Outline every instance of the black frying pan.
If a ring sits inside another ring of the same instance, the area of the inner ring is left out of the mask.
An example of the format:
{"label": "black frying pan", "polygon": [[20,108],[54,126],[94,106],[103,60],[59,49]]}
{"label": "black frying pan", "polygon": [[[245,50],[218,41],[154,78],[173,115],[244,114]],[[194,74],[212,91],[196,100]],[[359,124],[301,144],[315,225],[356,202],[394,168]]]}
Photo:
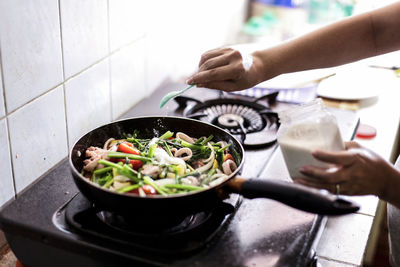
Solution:
{"label": "black frying pan", "polygon": [[[127,216],[131,215],[148,221],[161,220],[172,217],[177,217],[195,213],[197,211],[210,209],[218,204],[227,193],[238,193],[247,198],[268,198],[276,200],[295,208],[312,213],[327,215],[338,215],[351,213],[360,209],[357,205],[321,190],[312,189],[301,185],[268,179],[244,179],[238,175],[243,166],[244,150],[241,144],[231,135],[224,130],[210,124],[191,119],[176,117],[139,117],[114,122],[95,129],[86,134],[77,141],[70,152],[70,163],[74,181],[84,196],[99,208]],[[236,171],[230,175],[226,181],[216,186],[204,190],[181,195],[163,196],[153,196],[141,197],[137,195],[116,193],[98,186],[91,182],[80,174],[85,156],[85,150],[91,146],[103,147],[104,142],[111,137],[122,138],[125,134],[132,133],[135,129],[140,130],[140,138],[153,138],[156,133],[162,134],[167,131],[182,132],[194,137],[214,135],[214,140],[222,140],[232,144],[231,148],[236,150],[241,157],[241,162]]]}

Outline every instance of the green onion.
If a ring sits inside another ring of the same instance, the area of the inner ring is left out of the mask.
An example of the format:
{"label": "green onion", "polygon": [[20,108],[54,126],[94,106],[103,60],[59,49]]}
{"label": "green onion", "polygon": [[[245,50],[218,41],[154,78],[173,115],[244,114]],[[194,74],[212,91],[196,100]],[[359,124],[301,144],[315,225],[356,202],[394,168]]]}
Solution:
{"label": "green onion", "polygon": [[168,155],[172,157],[173,156],[171,151],[170,150],[169,146],[168,145],[165,141],[162,141],[161,144],[161,146],[165,149],[168,154]]}
{"label": "green onion", "polygon": [[125,153],[119,152],[109,152],[108,155],[108,157],[117,158],[126,158],[130,159],[139,160],[146,162],[152,161],[151,160],[151,158],[146,157],[138,155]]}
{"label": "green onion", "polygon": [[163,187],[170,188],[172,188],[184,190],[194,191],[201,190],[205,189],[205,188],[197,186],[190,185],[176,184],[167,184]]}
{"label": "green onion", "polygon": [[113,184],[114,180],[113,178],[111,179],[104,184],[103,187],[104,188],[108,188]]}
{"label": "green onion", "polygon": [[118,189],[119,190],[115,190],[120,193],[125,193],[138,188],[142,186],[141,184],[133,184],[135,185],[131,185]]}
{"label": "green onion", "polygon": [[140,182],[141,174],[131,168],[127,165],[124,165],[119,171],[120,173],[128,178],[133,181],[137,183]]}
{"label": "green onion", "polygon": [[107,167],[103,168],[94,170],[93,174],[98,175],[103,174],[107,172],[112,170],[112,167]]}
{"label": "green onion", "polygon": [[232,145],[231,144],[231,143],[217,150],[219,151],[223,151]]}
{"label": "green onion", "polygon": [[122,167],[122,165],[111,162],[107,160],[99,160],[98,162],[99,164],[103,164],[103,165],[115,168],[120,170]]}
{"label": "green onion", "polygon": [[164,196],[167,196],[168,194],[162,190],[162,188],[156,184],[155,184],[153,179],[148,176],[144,176],[143,179],[144,183],[150,185],[160,194]]}
{"label": "green onion", "polygon": [[190,172],[183,175],[178,178],[184,178],[190,176],[195,176],[197,177],[201,175],[201,173],[196,171],[192,171],[194,172]]}
{"label": "green onion", "polygon": [[211,139],[212,141],[213,136],[211,133],[211,135],[199,144],[203,145],[207,144]]}
{"label": "green onion", "polygon": [[138,149],[141,150],[145,149],[144,148],[144,145],[139,142],[136,138],[128,138],[126,139],[128,142],[135,143],[138,145]]}
{"label": "green onion", "polygon": [[242,160],[242,159],[238,151],[234,149],[232,149],[232,155],[234,159],[237,166],[239,166]]}
{"label": "green onion", "polygon": [[208,173],[206,178],[201,181],[201,185],[204,185],[209,183],[213,175],[215,174],[216,170],[217,169],[211,169]]}
{"label": "green onion", "polygon": [[148,158],[152,158],[154,156],[156,148],[157,148],[157,144],[155,142],[153,145],[152,143],[149,147],[148,153],[147,154]]}
{"label": "green onion", "polygon": [[159,139],[164,140],[168,139],[173,136],[174,133],[170,131],[165,132],[161,137],[160,135]]}
{"label": "green onion", "polygon": [[205,138],[206,137],[201,137],[197,139],[194,143],[195,144],[200,144]]}
{"label": "green onion", "polygon": [[189,170],[190,169],[191,172],[194,172],[195,170],[190,164],[186,164],[186,166]]}
{"label": "green onion", "polygon": [[219,169],[223,168],[222,167],[222,165],[224,161],[224,151],[220,149],[221,150],[217,150],[216,153],[216,161],[217,159]]}
{"label": "green onion", "polygon": [[98,163],[111,167],[116,168],[118,171],[120,173],[133,181],[137,183],[137,182],[141,181],[138,179],[141,177],[140,173],[139,173],[131,168],[127,165],[126,164],[124,165],[116,164],[112,162],[105,160],[99,160]]}

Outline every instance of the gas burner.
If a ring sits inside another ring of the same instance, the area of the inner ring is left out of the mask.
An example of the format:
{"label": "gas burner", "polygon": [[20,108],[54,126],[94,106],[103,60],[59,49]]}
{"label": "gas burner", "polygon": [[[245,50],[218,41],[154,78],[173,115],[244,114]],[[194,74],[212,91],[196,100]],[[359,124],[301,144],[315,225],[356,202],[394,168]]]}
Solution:
{"label": "gas burner", "polygon": [[[82,194],[77,194],[72,200],[58,211],[59,216],[63,214],[68,227],[62,226],[62,223],[56,222],[55,225],[61,228],[65,231],[69,231],[79,233],[99,242],[105,242],[112,245],[116,248],[121,246],[125,248],[134,248],[133,251],[150,252],[153,256],[157,255],[174,256],[191,253],[203,247],[207,244],[222,230],[224,225],[229,221],[241,203],[242,199],[238,194],[220,202],[219,205],[208,211],[201,211],[195,214],[184,217],[174,225],[167,224],[163,227],[154,227],[154,225],[146,226],[143,224],[135,224],[134,217],[128,218],[110,212],[97,210]],[[136,214],[136,222],[139,218],[140,214]]]}
{"label": "gas burner", "polygon": [[250,107],[242,105],[232,104],[223,104],[219,105],[217,104],[204,109],[204,113],[208,116],[203,118],[208,122],[227,129],[231,134],[240,134],[243,132],[243,128],[246,133],[250,133],[258,131],[264,127],[265,121],[263,121],[262,117],[257,111]]}
{"label": "gas burner", "polygon": [[99,219],[108,227],[123,234],[127,234],[135,236],[147,237],[168,236],[175,236],[189,232],[208,220],[212,214],[209,212],[200,212],[196,214],[187,216],[174,221],[175,223],[155,226],[153,225],[137,223],[137,218],[127,218],[114,213],[105,211],[101,211],[96,214]]}
{"label": "gas burner", "polygon": [[[181,96],[176,100],[181,106],[186,105],[184,112],[184,116],[196,119],[210,123],[225,129],[239,139],[246,148],[253,148],[266,147],[276,142],[276,135],[279,125],[277,114],[264,105],[256,102],[259,100],[249,101],[241,99],[226,98],[214,99],[203,102],[190,98],[186,98]],[[185,102],[196,102],[191,106]]]}

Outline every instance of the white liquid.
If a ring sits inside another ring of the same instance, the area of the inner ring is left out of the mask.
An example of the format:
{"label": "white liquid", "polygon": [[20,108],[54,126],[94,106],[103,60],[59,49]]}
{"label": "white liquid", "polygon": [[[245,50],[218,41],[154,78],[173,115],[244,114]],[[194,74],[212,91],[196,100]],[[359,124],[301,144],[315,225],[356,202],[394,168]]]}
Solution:
{"label": "white liquid", "polygon": [[299,171],[300,168],[305,165],[310,165],[327,168],[331,166],[318,160],[316,160],[311,153],[316,149],[328,151],[337,151],[344,150],[344,144],[337,126],[335,123],[329,123],[317,124],[305,123],[292,126],[278,140],[284,159],[290,175],[292,178],[305,177]]}

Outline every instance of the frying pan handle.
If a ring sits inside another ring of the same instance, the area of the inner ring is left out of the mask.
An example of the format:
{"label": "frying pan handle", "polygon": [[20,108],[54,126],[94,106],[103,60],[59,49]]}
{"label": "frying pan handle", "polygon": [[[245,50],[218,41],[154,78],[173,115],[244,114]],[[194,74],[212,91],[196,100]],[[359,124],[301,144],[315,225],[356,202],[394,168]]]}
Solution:
{"label": "frying pan handle", "polygon": [[340,215],[352,213],[359,210],[359,206],[356,204],[331,194],[324,190],[318,190],[301,185],[283,181],[271,180],[250,179],[246,180],[242,178],[237,177],[231,180],[228,184],[231,190],[242,195],[247,198],[268,198],[276,200],[294,208],[296,208],[308,212],[323,215]]}

